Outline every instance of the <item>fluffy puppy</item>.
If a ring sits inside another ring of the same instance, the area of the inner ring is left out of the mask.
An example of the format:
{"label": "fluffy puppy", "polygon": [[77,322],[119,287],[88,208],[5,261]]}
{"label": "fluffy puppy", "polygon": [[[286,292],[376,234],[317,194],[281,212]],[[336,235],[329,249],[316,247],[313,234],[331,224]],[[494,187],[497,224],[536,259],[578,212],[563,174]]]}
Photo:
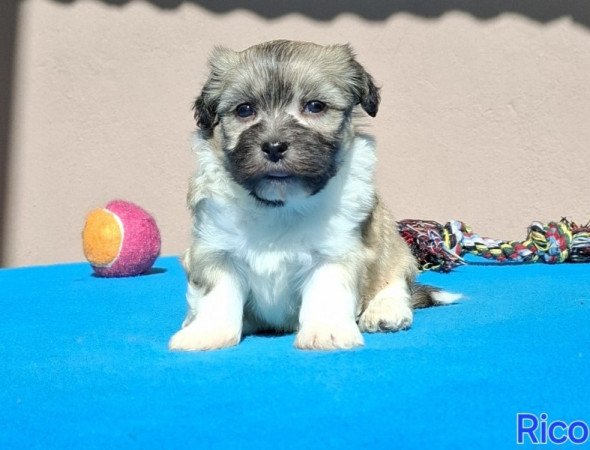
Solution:
{"label": "fluffy puppy", "polygon": [[372,78],[356,60],[349,45],[322,46],[305,42],[271,41],[238,52],[217,47],[210,58],[210,75],[195,105],[195,116],[199,129],[193,145],[200,165],[190,184],[188,203],[194,219],[192,244],[182,260],[188,276],[187,301],[190,308],[181,328],[168,343],[171,350],[202,350],[217,349],[238,344],[244,335],[263,331],[296,332],[295,346],[302,349],[345,349],[363,345],[362,332],[393,331],[409,328],[413,320],[412,308],[454,301],[457,296],[415,285],[416,263],[409,249],[397,232],[397,226],[375,193],[374,176],[376,159],[374,140],[356,129],[361,108],[370,116],[377,115],[380,97]]}

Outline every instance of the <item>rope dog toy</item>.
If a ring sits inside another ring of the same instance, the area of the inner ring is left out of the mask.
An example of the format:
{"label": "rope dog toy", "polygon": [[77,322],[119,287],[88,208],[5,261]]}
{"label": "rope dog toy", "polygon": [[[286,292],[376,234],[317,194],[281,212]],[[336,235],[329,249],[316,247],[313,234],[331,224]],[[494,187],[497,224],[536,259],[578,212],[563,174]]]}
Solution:
{"label": "rope dog toy", "polygon": [[545,225],[540,222],[533,222],[529,227],[525,241],[506,241],[483,237],[474,233],[471,228],[463,222],[454,220],[443,225],[434,221],[409,219],[398,222],[398,230],[410,247],[419,264],[420,270],[434,270],[448,273],[455,267],[466,263],[462,256],[472,254],[503,263],[525,263],[544,262],[550,264],[569,262],[590,262],[590,222],[582,226],[563,218],[558,222],[550,222]]}

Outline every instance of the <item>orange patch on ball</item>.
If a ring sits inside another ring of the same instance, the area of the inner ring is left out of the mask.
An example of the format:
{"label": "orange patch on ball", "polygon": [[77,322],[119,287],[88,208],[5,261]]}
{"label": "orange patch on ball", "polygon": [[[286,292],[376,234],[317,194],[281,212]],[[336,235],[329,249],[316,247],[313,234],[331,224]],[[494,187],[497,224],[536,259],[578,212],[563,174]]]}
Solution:
{"label": "orange patch on ball", "polygon": [[93,266],[102,267],[106,267],[116,260],[121,248],[122,238],[122,232],[120,224],[114,213],[101,208],[92,211],[88,214],[83,231],[83,250],[86,258]]}

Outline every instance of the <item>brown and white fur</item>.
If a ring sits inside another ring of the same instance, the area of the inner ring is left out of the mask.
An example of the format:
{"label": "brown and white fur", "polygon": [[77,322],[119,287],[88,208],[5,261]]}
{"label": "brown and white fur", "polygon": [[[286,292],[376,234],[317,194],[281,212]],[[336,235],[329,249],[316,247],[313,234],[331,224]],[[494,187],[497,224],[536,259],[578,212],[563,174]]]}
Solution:
{"label": "brown and white fur", "polygon": [[296,332],[295,346],[302,349],[345,349],[363,345],[362,332],[393,331],[409,328],[413,319],[412,308],[452,302],[459,296],[415,285],[416,261],[397,231],[396,225],[375,192],[374,177],[376,160],[374,139],[357,131],[360,108],[373,117],[377,114],[380,97],[372,78],[355,59],[349,45],[322,46],[303,42],[271,41],[237,52],[217,47],[210,59],[211,74],[195,104],[195,117],[200,129],[193,144],[200,168],[190,183],[188,203],[193,216],[193,243],[182,259],[188,275],[187,301],[190,309],[181,329],[169,340],[171,350],[205,350],[237,345],[244,335],[263,331]]}

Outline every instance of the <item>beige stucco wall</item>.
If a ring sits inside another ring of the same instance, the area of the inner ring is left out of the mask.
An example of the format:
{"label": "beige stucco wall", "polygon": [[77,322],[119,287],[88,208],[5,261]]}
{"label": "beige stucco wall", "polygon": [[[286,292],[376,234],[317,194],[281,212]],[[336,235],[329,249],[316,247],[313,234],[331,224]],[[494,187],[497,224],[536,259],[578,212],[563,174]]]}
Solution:
{"label": "beige stucco wall", "polygon": [[7,196],[4,213],[3,265],[12,266],[83,260],[79,235],[86,212],[116,197],[137,202],[154,214],[163,234],[163,254],[179,254],[188,243],[189,218],[184,205],[186,184],[193,163],[189,148],[190,134],[194,127],[190,105],[206,75],[205,62],[212,45],[221,44],[240,49],[263,40],[282,38],[317,41],[321,43],[350,42],[363,62],[382,87],[382,105],[378,117],[368,122],[379,143],[379,188],[398,218],[463,219],[482,234],[507,238],[522,238],[530,221],[559,219],[563,214],[582,222],[590,219],[589,147],[590,137],[590,31],[587,25],[564,15],[536,20],[535,14],[505,12],[483,20],[467,12],[451,10],[427,14],[384,11],[383,17],[363,18],[351,12],[314,19],[313,14],[281,13],[281,7],[273,6],[273,19],[247,9],[213,12],[195,2],[135,0],[118,6],[106,0],[23,0],[20,4],[14,54],[8,167]]}

